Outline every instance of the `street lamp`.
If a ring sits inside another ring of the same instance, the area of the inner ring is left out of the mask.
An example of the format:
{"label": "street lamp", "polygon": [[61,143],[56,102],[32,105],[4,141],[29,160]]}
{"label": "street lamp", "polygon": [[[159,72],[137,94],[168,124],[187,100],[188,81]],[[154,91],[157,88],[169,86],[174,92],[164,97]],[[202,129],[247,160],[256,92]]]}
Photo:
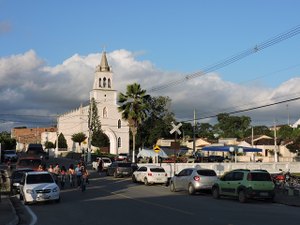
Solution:
{"label": "street lamp", "polygon": [[229,148],[229,150],[232,154],[234,151],[235,157],[235,164],[237,161],[237,153],[242,153],[243,152],[243,148],[241,147],[236,148],[232,146]]}

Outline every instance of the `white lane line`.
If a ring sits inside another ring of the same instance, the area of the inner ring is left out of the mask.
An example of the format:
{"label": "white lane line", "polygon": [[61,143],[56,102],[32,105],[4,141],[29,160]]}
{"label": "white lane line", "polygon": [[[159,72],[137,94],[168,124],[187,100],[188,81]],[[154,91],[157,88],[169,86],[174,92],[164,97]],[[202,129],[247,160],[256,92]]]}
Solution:
{"label": "white lane line", "polygon": [[177,208],[167,206],[160,204],[154,203],[149,201],[133,198],[126,195],[115,192],[110,192],[105,190],[105,191],[118,196],[128,199],[138,202],[150,205],[157,207],[166,209],[178,212],[184,214],[189,215],[193,215],[195,214],[187,211],[181,210]]}
{"label": "white lane line", "polygon": [[25,206],[25,207],[27,211],[30,215],[31,216],[31,220],[29,224],[30,225],[35,225],[37,221],[37,218],[33,211],[27,206]]}

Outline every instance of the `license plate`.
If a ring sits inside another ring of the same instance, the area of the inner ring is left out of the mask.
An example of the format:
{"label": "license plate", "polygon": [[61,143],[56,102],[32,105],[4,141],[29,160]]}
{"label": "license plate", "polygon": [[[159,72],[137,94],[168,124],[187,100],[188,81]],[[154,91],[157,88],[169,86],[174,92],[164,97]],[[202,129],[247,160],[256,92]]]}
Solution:
{"label": "license plate", "polygon": [[49,196],[45,194],[42,194],[38,196],[40,199],[49,199]]}
{"label": "license plate", "polygon": [[260,196],[268,196],[268,193],[266,192],[262,192],[261,191]]}

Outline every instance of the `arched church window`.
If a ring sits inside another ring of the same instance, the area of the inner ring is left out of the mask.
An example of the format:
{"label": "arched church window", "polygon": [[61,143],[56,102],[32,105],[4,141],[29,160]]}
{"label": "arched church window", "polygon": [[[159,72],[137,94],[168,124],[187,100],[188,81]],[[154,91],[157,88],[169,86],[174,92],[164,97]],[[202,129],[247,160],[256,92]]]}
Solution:
{"label": "arched church window", "polygon": [[103,81],[103,86],[105,89],[106,85],[106,78],[104,76]]}
{"label": "arched church window", "polygon": [[119,118],[118,123],[118,127],[120,130],[121,126],[121,120]]}
{"label": "arched church window", "polygon": [[121,138],[119,136],[118,141],[118,147],[121,147]]}
{"label": "arched church window", "polygon": [[111,88],[111,81],[109,77],[108,82],[108,88]]}
{"label": "arched church window", "polygon": [[99,78],[99,87],[102,87],[101,82],[102,82],[101,78]]}
{"label": "arched church window", "polygon": [[107,109],[108,108],[104,107],[103,112],[103,118],[107,118]]}

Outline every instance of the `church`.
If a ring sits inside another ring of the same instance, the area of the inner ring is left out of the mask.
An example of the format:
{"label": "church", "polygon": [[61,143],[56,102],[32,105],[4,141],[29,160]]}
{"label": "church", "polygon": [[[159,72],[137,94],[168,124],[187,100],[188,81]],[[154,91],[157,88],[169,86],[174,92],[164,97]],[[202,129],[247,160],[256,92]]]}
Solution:
{"label": "church", "polygon": [[[98,114],[101,125],[102,132],[108,137],[110,143],[109,146],[109,153],[114,154],[125,153],[129,153],[129,127],[127,121],[123,120],[121,112],[118,111],[117,96],[117,91],[114,90],[113,73],[108,63],[105,50],[102,54],[101,62],[96,68],[94,76],[94,81],[92,89],[90,92],[90,100],[94,97],[98,110]],[[88,122],[89,114],[89,105],[85,106],[82,106],[72,111],[59,116],[57,123],[58,134],[62,133],[67,141],[68,147],[68,151],[81,151],[78,146],[78,143],[74,143],[71,139],[73,134],[81,132],[85,133],[88,138],[89,136]],[[86,149],[88,147],[87,140],[81,144],[81,147]]]}

